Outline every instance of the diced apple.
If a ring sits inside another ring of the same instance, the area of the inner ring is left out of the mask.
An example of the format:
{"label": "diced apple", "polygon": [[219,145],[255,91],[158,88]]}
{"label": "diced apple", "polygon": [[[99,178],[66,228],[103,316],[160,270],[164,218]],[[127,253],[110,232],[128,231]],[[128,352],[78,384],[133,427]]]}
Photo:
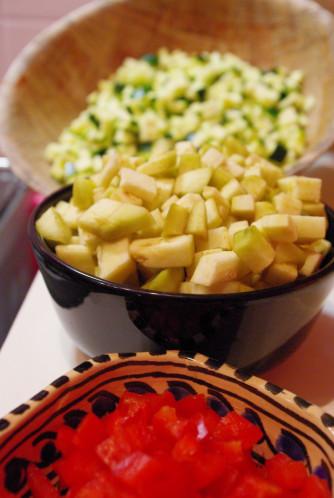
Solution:
{"label": "diced apple", "polygon": [[229,206],[229,201],[228,201],[222,197],[220,193],[215,187],[207,186],[203,189],[202,196],[205,200],[211,199],[215,199],[214,200],[218,208],[219,214],[221,218],[221,223],[225,220],[229,214],[230,209]]}
{"label": "diced apple", "polygon": [[51,207],[44,212],[36,222],[36,227],[37,231],[42,238],[52,243],[59,243],[66,244],[70,242],[72,236],[72,232],[68,225],[65,222],[61,215],[57,212],[55,208]]}
{"label": "diced apple", "polygon": [[254,225],[262,231],[266,237],[272,241],[279,242],[293,242],[297,240],[297,230],[291,216],[283,214],[274,214],[265,216],[255,222],[254,221]]}
{"label": "diced apple", "polygon": [[312,242],[316,240],[325,238],[327,226],[327,221],[325,217],[295,215],[297,216],[292,216],[292,219],[297,231],[297,239],[299,243]]}
{"label": "diced apple", "polygon": [[105,240],[111,241],[131,234],[145,227],[146,223],[150,221],[150,213],[143,207],[126,203],[122,203],[106,199],[102,199],[93,205],[79,217],[79,226],[84,229],[95,234]]}
{"label": "diced apple", "polygon": [[175,149],[178,156],[180,155],[187,154],[191,154],[196,152],[196,150],[194,146],[191,142],[187,141],[180,141],[175,144]]}
{"label": "diced apple", "polygon": [[202,200],[199,202],[195,203],[190,213],[187,223],[185,233],[205,238],[207,237],[207,224],[206,209],[205,204]]}
{"label": "diced apple", "polygon": [[325,239],[321,239],[311,243],[308,247],[308,249],[312,252],[318,253],[322,254],[323,257],[327,255],[331,249],[332,245],[330,241]]}
{"label": "diced apple", "polygon": [[231,211],[232,215],[238,218],[245,218],[246,220],[250,220],[254,218],[255,210],[255,204],[253,196],[249,194],[242,194],[244,195],[239,195],[232,198],[231,205]]}
{"label": "diced apple", "polygon": [[164,225],[164,219],[159,209],[155,210],[150,212],[149,218],[147,222],[143,228],[135,233],[135,238],[156,237],[161,235]]}
{"label": "diced apple", "polygon": [[293,264],[281,263],[274,263],[264,272],[264,280],[271,285],[282,285],[293,281],[297,279],[298,275],[297,267]]}
{"label": "diced apple", "polygon": [[181,283],[184,277],[184,273],[183,269],[179,268],[169,268],[164,270],[163,270],[156,275],[145,283],[142,287],[143,289],[147,290],[163,292],[171,293],[178,292]]}
{"label": "diced apple", "polygon": [[325,205],[321,202],[317,203],[303,202],[302,205],[301,215],[318,216],[326,216]]}
{"label": "diced apple", "polygon": [[227,200],[231,200],[234,196],[243,194],[246,192],[245,191],[237,179],[234,178],[231,180],[223,187],[222,188],[220,192],[223,198]]}
{"label": "diced apple", "polygon": [[215,200],[213,198],[209,198],[209,199],[205,201],[206,216],[207,220],[207,225],[209,229],[220,227],[222,223],[222,219]]}
{"label": "diced apple", "polygon": [[287,193],[282,192],[273,196],[273,203],[278,214],[279,213],[284,214],[297,215],[301,214],[302,208],[302,202],[298,199]]}
{"label": "diced apple", "polygon": [[147,201],[144,206],[146,207],[151,211],[162,206],[172,195],[174,187],[175,180],[171,178],[162,178],[156,180],[157,190],[157,194],[153,201],[148,203]]}
{"label": "diced apple", "polygon": [[224,162],[225,157],[224,156],[218,149],[211,147],[203,154],[201,159],[203,166],[210,168],[215,169],[222,165]]}
{"label": "diced apple", "polygon": [[231,158],[228,158],[226,162],[226,167],[233,177],[237,179],[241,179],[243,177],[244,173],[244,168]]}
{"label": "diced apple", "polygon": [[103,241],[98,237],[92,233],[85,230],[79,227],[78,229],[78,233],[80,244],[83,245],[87,246],[92,253],[95,253],[97,246],[101,244]]}
{"label": "diced apple", "polygon": [[237,281],[229,281],[231,282],[226,282],[217,286],[210,287],[210,293],[217,294],[225,294],[236,293],[253,291],[255,289],[241,282]]}
{"label": "diced apple", "polygon": [[72,229],[77,229],[78,225],[78,220],[80,213],[78,207],[68,202],[63,201],[59,201],[55,207],[56,211],[60,214],[65,223]]}
{"label": "diced apple", "polygon": [[233,223],[230,224],[228,228],[228,232],[229,238],[232,243],[234,235],[236,232],[246,229],[249,225],[247,220],[243,220],[241,221],[237,221]]}
{"label": "diced apple", "polygon": [[178,155],[177,162],[178,174],[180,175],[189,171],[197,169],[201,167],[201,159],[199,155],[195,152],[191,153],[186,153],[179,156]]}
{"label": "diced apple", "polygon": [[212,174],[211,169],[207,168],[194,169],[196,170],[189,171],[180,175],[176,179],[174,189],[174,193],[178,195],[183,195],[189,193],[196,193],[200,194],[205,186],[209,183]]}
{"label": "diced apple", "polygon": [[95,175],[95,182],[98,187],[107,188],[110,184],[113,179],[118,173],[121,166],[121,162],[118,154],[113,150],[109,156],[108,161],[101,171],[101,172]]}
{"label": "diced apple", "polygon": [[222,226],[208,230],[208,236],[206,240],[202,238],[196,238],[196,251],[203,251],[207,250],[221,248],[219,249],[230,250],[231,246],[228,229]]}
{"label": "diced apple", "polygon": [[177,204],[172,204],[169,209],[165,220],[162,234],[165,237],[180,235],[184,233],[186,227],[189,214],[187,209]]}
{"label": "diced apple", "polygon": [[79,244],[80,246],[80,237],[77,235],[72,235],[71,239],[70,240],[70,244]]}
{"label": "diced apple", "polygon": [[256,273],[260,273],[272,263],[275,256],[275,252],[273,248],[264,236],[254,225],[236,233],[233,238],[233,249],[239,257],[252,272]]}
{"label": "diced apple", "polygon": [[93,199],[94,203],[95,203],[102,199],[107,197],[108,195],[108,194],[107,190],[103,187],[95,187],[93,193]]}
{"label": "diced apple", "polygon": [[263,217],[264,216],[271,214],[275,214],[275,209],[272,203],[268,201],[257,201],[259,202],[255,202],[255,220],[257,220]]}
{"label": "diced apple", "polygon": [[141,165],[136,170],[141,173],[155,177],[166,177],[175,176],[177,172],[176,160],[177,158],[175,150],[169,151],[161,155],[151,158],[148,162]]}
{"label": "diced apple", "polygon": [[236,279],[238,274],[239,258],[233,251],[221,251],[220,253],[208,254],[201,257],[197,266],[191,278],[191,282],[209,287],[220,283],[230,281]]}
{"label": "diced apple", "polygon": [[296,245],[292,243],[278,243],[275,249],[276,254],[275,255],[275,263],[286,263],[301,266],[304,264],[305,259],[306,255],[305,252]]}
{"label": "diced apple", "polygon": [[290,192],[293,196],[302,201],[316,203],[320,202],[321,190],[322,184],[322,180],[318,178],[312,178],[300,176],[293,176],[280,179],[278,183],[281,189],[285,192]]}
{"label": "diced apple", "polygon": [[247,193],[252,195],[255,201],[261,201],[264,197],[266,193],[267,187],[267,185],[264,179],[260,177],[254,176],[245,176],[241,182],[242,187],[244,188]]}
{"label": "diced apple", "polygon": [[213,249],[195,252],[193,260],[191,264],[187,267],[186,268],[186,275],[189,280],[192,276],[194,272],[201,257],[208,254],[219,253],[221,252],[221,249],[217,248],[218,249]]}
{"label": "diced apple", "polygon": [[80,210],[84,210],[88,208],[93,204],[94,200],[94,190],[96,186],[92,179],[81,176],[76,176],[73,183],[72,196],[72,201]]}
{"label": "diced apple", "polygon": [[166,238],[155,238],[141,239],[133,241],[130,246],[130,253],[135,260],[144,266],[154,268],[169,268],[186,267],[191,265],[194,255],[194,241],[192,235],[181,235],[176,237]]}
{"label": "diced apple", "polygon": [[210,185],[217,188],[219,190],[220,190],[235,177],[225,168],[221,167],[213,170],[212,176],[210,181]]}
{"label": "diced apple", "polygon": [[311,253],[306,256],[306,257],[304,265],[302,267],[299,272],[301,276],[308,276],[315,272],[315,271],[319,269],[321,262],[323,258],[322,254],[318,253]]}
{"label": "diced apple", "polygon": [[129,168],[122,168],[120,171],[120,185],[123,190],[140,198],[146,202],[152,202],[157,194],[157,186],[155,181],[152,177]]}
{"label": "diced apple", "polygon": [[55,250],[56,254],[59,259],[83,272],[95,275],[94,274],[95,270],[95,261],[93,257],[92,253],[88,247],[83,245],[77,244],[69,244],[67,245],[56,245]]}
{"label": "diced apple", "polygon": [[253,165],[253,166],[246,168],[244,174],[245,177],[250,176],[262,177],[261,176],[261,169],[259,165]]}
{"label": "diced apple", "polygon": [[210,292],[208,287],[196,284],[192,282],[188,281],[183,281],[185,282],[182,282],[179,288],[179,292],[181,293],[188,294],[209,294]]}
{"label": "diced apple", "polygon": [[260,166],[261,171],[261,175],[266,182],[269,186],[274,187],[277,183],[277,182],[283,175],[282,168],[279,167],[261,158],[261,160],[259,164]]}
{"label": "diced apple", "polygon": [[183,196],[179,199],[175,203],[185,208],[190,212],[194,205],[198,202],[203,202],[202,197],[198,194],[192,193],[190,193]]}
{"label": "diced apple", "polygon": [[97,247],[97,258],[98,262],[97,275],[99,277],[117,283],[124,283],[131,275],[131,274],[136,272],[136,268],[135,263],[130,254],[129,249],[129,238],[123,238],[114,242],[104,243]]}
{"label": "diced apple", "polygon": [[109,199],[121,202],[124,202],[136,205],[142,206],[144,201],[140,198],[128,192],[125,192],[120,188],[109,187],[106,192],[107,195],[105,197],[109,198]]}

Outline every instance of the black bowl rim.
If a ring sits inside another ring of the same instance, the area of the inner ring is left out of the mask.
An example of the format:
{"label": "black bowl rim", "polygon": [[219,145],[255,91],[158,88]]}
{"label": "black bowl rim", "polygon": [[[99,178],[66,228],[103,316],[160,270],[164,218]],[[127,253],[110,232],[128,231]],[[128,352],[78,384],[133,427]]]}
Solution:
{"label": "black bowl rim", "polygon": [[[186,298],[192,301],[206,301],[239,302],[244,303],[261,300],[265,301],[270,298],[292,292],[308,286],[314,282],[334,271],[334,255],[326,265],[311,275],[307,277],[300,278],[294,282],[264,289],[238,293],[214,294],[200,294],[170,293],[138,289],[111,282],[83,272],[64,262],[57,257],[38,234],[35,227],[35,223],[41,213],[61,200],[67,199],[72,189],[71,185],[59,189],[43,199],[41,203],[36,207],[30,216],[28,224],[28,234],[33,247],[37,253],[41,254],[44,258],[70,277],[78,279],[94,287],[96,292],[103,292],[130,297],[133,296],[147,298],[182,300]],[[334,223],[334,211],[327,205],[325,205],[328,218]]]}

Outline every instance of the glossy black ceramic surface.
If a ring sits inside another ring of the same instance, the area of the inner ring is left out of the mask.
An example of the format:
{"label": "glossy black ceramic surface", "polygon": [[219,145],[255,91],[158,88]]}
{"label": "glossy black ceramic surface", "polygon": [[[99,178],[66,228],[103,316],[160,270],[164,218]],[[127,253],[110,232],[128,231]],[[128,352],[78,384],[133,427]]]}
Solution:
{"label": "glossy black ceramic surface", "polygon": [[[239,367],[261,366],[267,358],[274,359],[283,346],[292,340],[316,315],[333,286],[334,264],[334,252],[330,253],[321,269],[311,276],[283,286],[240,294],[204,295],[169,294],[137,290],[117,285],[83,273],[60,261],[34,230],[35,221],[47,208],[61,200],[70,198],[71,187],[67,187],[50,196],[37,208],[30,221],[29,232],[39,266],[58,313],[68,333],[82,351],[90,355],[96,355],[104,352],[153,351],[159,349],[177,349],[197,351]],[[334,244],[334,213],[328,208],[329,225],[327,237]]]}

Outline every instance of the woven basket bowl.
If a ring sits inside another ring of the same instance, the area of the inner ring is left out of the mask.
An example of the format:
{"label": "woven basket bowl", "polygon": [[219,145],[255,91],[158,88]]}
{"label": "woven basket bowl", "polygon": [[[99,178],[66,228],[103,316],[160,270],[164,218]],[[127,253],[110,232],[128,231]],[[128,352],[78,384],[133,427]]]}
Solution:
{"label": "woven basket bowl", "polygon": [[56,183],[50,177],[48,165],[44,157],[45,146],[58,137],[62,129],[84,108],[87,94],[93,90],[99,80],[108,76],[128,56],[136,57],[164,46],[192,51],[214,50],[231,51],[252,63],[264,67],[283,65],[290,69],[302,69],[306,74],[305,93],[315,96],[316,104],[312,112],[308,133],[309,146],[302,158],[288,169],[288,173],[300,171],[329,147],[334,138],[334,19],[330,12],[310,0],[206,0],[98,0],[81,8],[59,21],[34,39],[19,56],[9,70],[2,84],[0,103],[0,133],[3,152],[7,154],[17,175],[36,190],[46,194],[56,189]]}
{"label": "woven basket bowl", "polygon": [[206,397],[209,405],[222,417],[234,409],[262,428],[263,438],[255,449],[257,456],[267,458],[279,451],[303,462],[309,471],[327,480],[331,488],[334,478],[334,418],[301,398],[270,383],[253,376],[246,376],[242,371],[218,364],[204,356],[197,354],[190,357],[185,353],[174,351],[159,356],[143,353],[126,355],[104,354],[86,361],[58,379],[0,420],[0,495],[3,488],[12,497],[21,498],[30,497],[26,476],[27,468],[30,462],[37,464],[53,483],[59,480],[52,464],[60,457],[56,435],[56,431],[62,423],[75,428],[88,413],[93,413],[101,418],[114,410],[121,395],[126,391],[139,393],[171,391],[178,400],[190,394],[203,393]]}

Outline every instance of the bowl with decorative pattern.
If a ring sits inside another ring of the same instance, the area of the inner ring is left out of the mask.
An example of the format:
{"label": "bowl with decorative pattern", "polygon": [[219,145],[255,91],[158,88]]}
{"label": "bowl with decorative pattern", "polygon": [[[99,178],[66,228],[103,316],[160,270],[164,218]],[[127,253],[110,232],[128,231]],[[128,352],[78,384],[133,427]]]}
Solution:
{"label": "bowl with decorative pattern", "polygon": [[57,485],[58,477],[53,465],[61,456],[57,443],[57,429],[62,423],[74,429],[90,412],[101,418],[114,411],[121,395],[126,391],[141,394],[171,392],[177,400],[192,394],[204,394],[208,403],[222,418],[233,409],[261,428],[263,436],[254,450],[258,459],[268,458],[279,452],[285,453],[295,460],[303,461],[309,472],[327,481],[331,489],[334,476],[334,418],[303,399],[277,386],[199,354],[173,351],[159,354],[144,353],[118,354],[103,354],[85,361],[69,372],[61,376],[30,399],[0,419],[0,487],[7,497],[26,497],[31,496],[27,480],[27,469],[32,462],[39,467],[53,484]]}

